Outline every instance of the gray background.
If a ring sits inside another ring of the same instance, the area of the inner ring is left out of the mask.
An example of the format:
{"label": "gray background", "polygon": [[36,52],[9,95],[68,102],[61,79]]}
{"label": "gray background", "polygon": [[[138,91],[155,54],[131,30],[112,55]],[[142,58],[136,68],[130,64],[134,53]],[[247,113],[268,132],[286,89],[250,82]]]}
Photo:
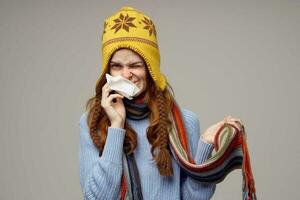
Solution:
{"label": "gray background", "polygon": [[[162,70],[175,90],[176,99],[180,105],[195,112],[200,119],[202,131],[228,114],[242,119],[246,125],[252,166],[257,188],[257,194],[260,200],[299,199],[299,142],[300,96],[299,65],[300,1],[237,1],[232,0],[220,1],[98,1],[30,1],[0,0],[0,83],[1,87],[0,110],[0,199],[51,200],[82,199],[78,174],[78,166],[79,118],[85,107],[86,100],[94,94],[94,87],[101,70],[100,41],[104,19],[125,5],[129,5],[141,10],[153,18],[156,25],[162,59]],[[236,170],[227,177],[225,181],[218,185],[213,200],[241,200],[241,170]]]}

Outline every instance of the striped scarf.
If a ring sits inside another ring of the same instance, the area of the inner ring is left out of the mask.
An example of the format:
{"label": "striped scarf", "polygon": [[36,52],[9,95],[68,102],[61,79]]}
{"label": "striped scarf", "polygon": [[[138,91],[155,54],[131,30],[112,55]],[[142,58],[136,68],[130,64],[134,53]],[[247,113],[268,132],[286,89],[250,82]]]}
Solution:
{"label": "striped scarf", "polygon": [[[202,182],[213,183],[220,183],[229,173],[235,169],[242,169],[243,181],[243,200],[257,200],[256,192],[250,161],[246,140],[246,136],[244,126],[241,122],[236,122],[240,125],[238,128],[235,124],[225,123],[219,128],[216,135],[214,143],[214,149],[210,158],[201,164],[196,164],[191,155],[189,148],[187,135],[181,113],[177,104],[174,99],[170,116],[172,123],[171,131],[169,134],[169,144],[173,156],[185,173],[193,178]],[[124,170],[122,178],[121,191],[121,199],[132,200],[143,200],[137,166],[133,155],[129,156],[124,154],[123,159]],[[127,116],[133,119],[145,118],[150,113],[144,102],[136,99],[135,101],[127,101],[125,104]],[[133,112],[134,107],[138,109]],[[126,109],[130,107],[132,109]]]}

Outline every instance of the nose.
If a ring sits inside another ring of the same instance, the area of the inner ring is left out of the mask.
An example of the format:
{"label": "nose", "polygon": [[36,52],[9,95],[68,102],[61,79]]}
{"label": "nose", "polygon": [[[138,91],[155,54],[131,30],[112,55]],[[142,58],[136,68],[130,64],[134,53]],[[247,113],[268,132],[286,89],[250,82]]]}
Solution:
{"label": "nose", "polygon": [[130,80],[131,80],[131,79],[133,75],[131,71],[128,67],[124,67],[122,71],[122,76],[127,79]]}

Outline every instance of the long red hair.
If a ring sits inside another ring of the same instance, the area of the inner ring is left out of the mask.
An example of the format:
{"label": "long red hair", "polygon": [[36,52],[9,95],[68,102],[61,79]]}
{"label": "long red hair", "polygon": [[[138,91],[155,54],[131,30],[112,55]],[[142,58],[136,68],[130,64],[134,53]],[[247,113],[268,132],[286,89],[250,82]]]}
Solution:
{"label": "long red hair", "polygon": [[[166,89],[162,90],[156,86],[147,69],[148,72],[147,77],[148,77],[147,88],[145,92],[145,102],[148,102],[148,106],[150,111],[149,118],[150,124],[147,130],[147,138],[151,146],[151,151],[153,158],[156,162],[160,174],[164,176],[172,176],[173,174],[170,149],[169,148],[169,141],[168,136],[171,123],[169,116],[173,99],[173,95],[174,93],[171,87],[168,83]],[[101,106],[102,88],[106,82],[105,73],[108,73],[109,67],[107,66],[105,71],[96,82],[95,95],[87,101],[86,108],[88,112],[87,120],[91,137],[96,147],[102,152],[104,148],[107,136],[107,130],[110,125],[110,121],[104,110]],[[125,121],[125,126],[124,128],[126,131],[123,149],[126,154],[132,154],[137,146],[136,132]]]}

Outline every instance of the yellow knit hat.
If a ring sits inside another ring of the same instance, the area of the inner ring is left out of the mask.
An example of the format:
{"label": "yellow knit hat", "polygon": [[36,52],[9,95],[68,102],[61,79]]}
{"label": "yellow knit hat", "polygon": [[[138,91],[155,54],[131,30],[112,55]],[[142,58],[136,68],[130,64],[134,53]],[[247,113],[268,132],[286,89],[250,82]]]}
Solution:
{"label": "yellow knit hat", "polygon": [[119,11],[106,19],[104,23],[104,28],[102,36],[102,72],[103,74],[112,55],[117,49],[124,48],[128,48],[134,51],[140,55],[144,59],[146,63],[151,76],[155,83],[160,89],[164,90],[166,86],[167,82],[165,77],[160,71],[160,55],[156,36],[157,37],[154,23],[150,18],[141,12],[131,7],[122,7]]}

